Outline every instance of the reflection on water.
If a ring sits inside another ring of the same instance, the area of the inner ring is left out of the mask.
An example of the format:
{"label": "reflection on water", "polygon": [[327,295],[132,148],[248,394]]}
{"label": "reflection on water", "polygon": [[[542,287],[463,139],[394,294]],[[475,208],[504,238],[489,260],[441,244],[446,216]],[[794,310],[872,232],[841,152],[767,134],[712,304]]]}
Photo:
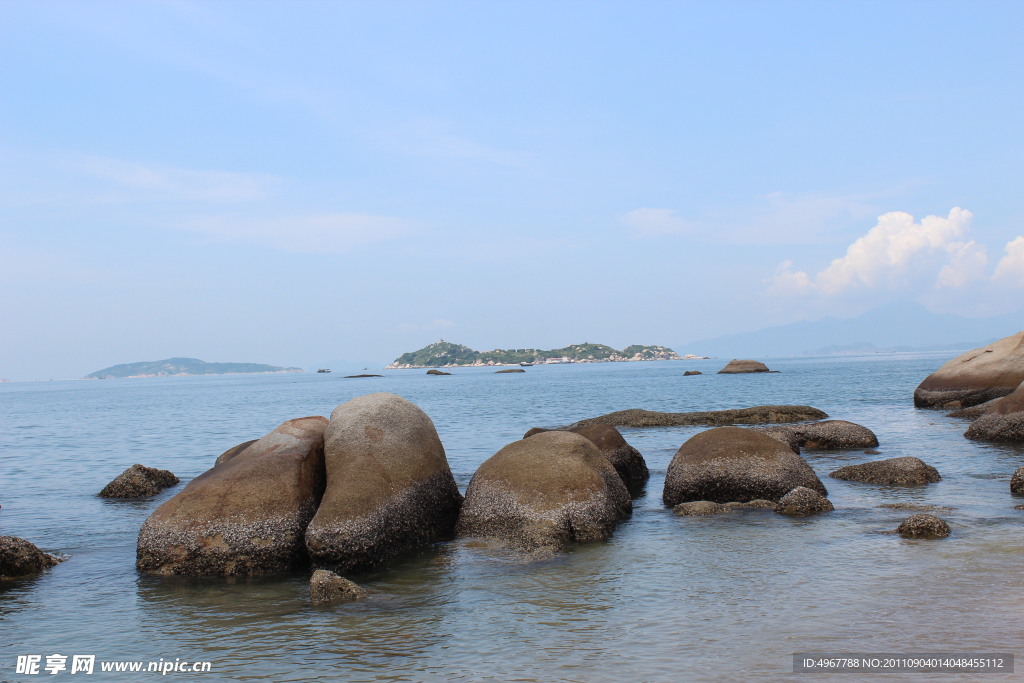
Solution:
{"label": "reflection on water", "polygon": [[[975,444],[961,437],[966,423],[911,406],[912,387],[945,360],[940,355],[865,359],[791,359],[770,362],[780,375],[715,377],[720,361],[702,361],[705,375],[680,379],[697,362],[538,367],[508,383],[485,370],[458,370],[442,384],[415,371],[391,373],[371,386],[328,376],[255,376],[7,385],[0,386],[1,533],[22,536],[71,559],[40,576],[0,586],[0,627],[18,638],[2,645],[1,668],[23,653],[93,652],[103,659],[187,659],[213,661],[216,680],[708,680],[787,677],[793,652],[1013,651],[1024,639],[1024,512],[1011,510],[1008,476],[1024,462],[1021,446]],[[210,467],[216,454],[296,416],[329,413],[335,405],[369,390],[394,391],[419,404],[435,421],[457,480],[463,491],[479,463],[533,426],[555,426],[630,406],[669,411],[731,408],[767,403],[804,403],[873,428],[881,440],[878,457],[858,451],[804,453],[829,490],[836,511],[816,518],[792,519],[761,510],[739,511],[713,518],[678,518],[660,504],[665,471],[678,446],[702,428],[626,429],[623,435],[644,454],[653,475],[645,493],[611,540],[534,561],[472,540],[441,544],[384,571],[355,578],[373,592],[367,601],[312,608],[306,575],[221,579],[140,576],[133,570],[136,532],[151,510],[181,487],[145,502],[115,502],[94,497],[108,480],[134,462],[168,468],[186,480]],[[849,464],[908,454],[937,466],[944,480],[923,487],[884,487],[829,479],[827,473]],[[908,540],[878,532],[894,529],[910,512],[879,507],[886,503],[941,505],[954,534],[942,541]]]}

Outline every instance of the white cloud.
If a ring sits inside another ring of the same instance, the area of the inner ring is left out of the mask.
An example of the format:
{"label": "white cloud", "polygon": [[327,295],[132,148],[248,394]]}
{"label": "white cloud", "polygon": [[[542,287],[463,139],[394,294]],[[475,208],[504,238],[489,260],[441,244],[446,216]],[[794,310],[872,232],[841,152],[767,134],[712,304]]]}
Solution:
{"label": "white cloud", "polygon": [[654,237],[673,234],[686,234],[694,232],[697,228],[696,224],[684,220],[676,216],[674,210],[670,209],[650,208],[638,208],[621,216],[621,221],[631,230],[633,237]]}
{"label": "white cloud", "polygon": [[1005,246],[1005,255],[996,267],[994,278],[998,281],[1011,283],[1020,286],[1024,286],[1024,236],[1019,236]]}
{"label": "white cloud", "polygon": [[412,226],[404,220],[394,217],[359,214],[331,213],[326,214],[294,216],[275,218],[207,217],[177,223],[175,227],[229,241],[245,242],[269,246],[296,253],[330,253],[347,252],[366,244],[392,240],[412,232]]}
{"label": "white cloud", "polygon": [[791,262],[782,263],[770,282],[776,292],[816,292],[828,297],[858,290],[907,290],[921,288],[962,288],[971,283],[985,278],[985,271],[988,261],[986,248],[970,239],[972,213],[955,206],[947,217],[928,216],[917,222],[906,212],[890,212],[879,217],[875,226],[849,246],[844,256],[836,259],[826,268],[813,276],[803,271],[793,271]]}

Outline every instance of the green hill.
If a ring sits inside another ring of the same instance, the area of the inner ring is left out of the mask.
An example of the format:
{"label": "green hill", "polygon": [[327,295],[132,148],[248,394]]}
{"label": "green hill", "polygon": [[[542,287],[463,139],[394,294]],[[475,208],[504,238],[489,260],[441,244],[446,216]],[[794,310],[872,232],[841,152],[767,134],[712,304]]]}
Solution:
{"label": "green hill", "polygon": [[552,350],[543,350],[531,348],[509,349],[498,349],[480,352],[466,346],[441,340],[416,351],[403,354],[387,367],[393,369],[428,367],[482,366],[491,365],[511,365],[523,363],[576,362],[612,362],[654,360],[674,360],[680,358],[672,349],[662,346],[632,345],[621,351],[605,345],[586,342]]}
{"label": "green hill", "polygon": [[89,374],[85,378],[90,379],[192,375],[285,372],[303,372],[302,368],[284,367],[252,363],[209,363],[193,358],[171,358],[165,360],[115,365]]}

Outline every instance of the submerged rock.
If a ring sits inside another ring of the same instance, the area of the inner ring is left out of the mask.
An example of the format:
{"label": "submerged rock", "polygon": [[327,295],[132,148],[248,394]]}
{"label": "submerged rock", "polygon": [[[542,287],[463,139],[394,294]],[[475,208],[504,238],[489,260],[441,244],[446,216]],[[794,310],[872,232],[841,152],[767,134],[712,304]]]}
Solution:
{"label": "submerged rock", "polygon": [[367,596],[368,592],[355,583],[328,570],[319,569],[313,572],[310,581],[310,595],[312,604],[317,605],[339,601],[351,601],[361,599]]}
{"label": "submerged rock", "polygon": [[137,569],[159,574],[204,575],[250,575],[282,572],[304,566],[308,563],[303,540],[303,534],[319,503],[324,484],[323,435],[328,420],[317,416],[290,420],[235,455],[189,482],[184,489],[158,507],[140,528],[137,551]]}
{"label": "submerged rock", "polygon": [[703,373],[700,371],[690,370],[683,372],[683,376],[693,376],[700,375]]}
{"label": "submerged rock", "polygon": [[105,486],[98,495],[105,498],[125,498],[130,499],[151,497],[163,490],[179,483],[179,479],[171,471],[147,467],[140,464],[134,464],[119,475]]}
{"label": "submerged rock", "polygon": [[902,522],[895,532],[904,538],[944,538],[950,536],[950,528],[946,522],[939,518],[928,514],[921,513],[913,515]]}
{"label": "submerged rock", "polygon": [[322,501],[306,531],[306,546],[315,565],[342,573],[358,572],[377,567],[414,548],[451,537],[462,501],[433,423],[422,410],[402,397],[388,393],[376,393],[351,400],[335,408],[324,434],[327,484]]}
{"label": "submerged rock", "polygon": [[955,507],[930,504],[894,503],[880,504],[878,507],[905,511],[928,512],[933,512],[937,511],[944,512],[952,511],[956,509]]}
{"label": "submerged rock", "polygon": [[660,412],[641,409],[628,409],[576,422],[570,427],[578,427],[593,424],[606,424],[616,426],[639,427],[719,425],[787,423],[823,419],[829,417],[826,413],[813,407],[794,405],[763,405],[749,408],[675,413]]}
{"label": "submerged rock", "polygon": [[452,373],[442,371],[435,369],[431,369],[426,371],[426,375],[443,376],[450,376]]}
{"label": "submerged rock", "polygon": [[11,536],[0,536],[0,579],[9,579],[34,574],[60,563],[61,559],[55,556],[44,552],[30,542],[20,538]]}
{"label": "submerged rock", "polygon": [[[637,449],[628,444],[619,431],[613,426],[601,424],[593,424],[563,430],[579,434],[590,440],[602,452],[618,473],[630,494],[634,498],[641,494],[649,478],[649,471],[644,459]],[[524,435],[524,439],[549,430],[534,427]]]}
{"label": "submerged rock", "polygon": [[985,412],[972,423],[964,434],[969,439],[992,441],[1024,441],[1024,381],[1012,393],[1002,398],[987,403]]}
{"label": "submerged rock", "polygon": [[970,407],[1009,394],[1024,381],[1024,332],[1019,332],[991,344],[967,352],[947,362],[923,381],[914,392],[914,402],[917,407],[936,407],[954,409]]}
{"label": "submerged rock", "polygon": [[598,541],[610,537],[619,520],[631,512],[632,506],[626,487],[609,461],[590,440],[578,434],[562,431],[546,431],[507,445],[481,465],[470,482],[458,524],[458,535],[491,538],[515,549],[530,552],[545,548],[559,550],[570,544]]}
{"label": "submerged rock", "polygon": [[741,360],[733,359],[721,370],[716,374],[731,374],[754,373],[765,373],[770,372],[769,368],[762,362],[754,360]]}
{"label": "submerged rock", "polygon": [[345,376],[345,378],[370,378],[383,377],[383,375],[377,374],[357,374],[355,375]]}
{"label": "submerged rock", "polygon": [[827,491],[812,469],[802,458],[781,442],[757,431],[735,427],[720,427],[697,434],[682,445],[673,458],[667,470],[663,499],[665,505],[671,507],[683,502],[704,500],[721,503],[734,501],[743,502],[759,499],[777,501],[798,486],[804,486],[827,496]]}
{"label": "submerged rock", "polygon": [[781,514],[789,516],[806,516],[831,511],[835,508],[830,501],[818,492],[805,487],[801,486],[793,489],[779,500],[776,509]]}
{"label": "submerged rock", "polygon": [[940,481],[941,477],[935,468],[914,457],[900,457],[844,467],[832,472],[829,476],[836,479],[875,484],[908,486],[928,484]]}
{"label": "submerged rock", "polygon": [[673,511],[676,515],[683,516],[709,516],[721,514],[731,511],[732,508],[720,503],[703,501],[693,501],[681,503],[673,507]]}
{"label": "submerged rock", "polygon": [[871,430],[858,424],[842,420],[826,420],[805,424],[765,427],[757,430],[791,445],[798,453],[800,448],[828,450],[878,447],[877,437]]}
{"label": "submerged rock", "polygon": [[495,372],[495,374],[521,373],[527,372],[521,368],[510,368],[501,370]]}
{"label": "submerged rock", "polygon": [[1015,471],[1011,477],[1010,486],[1011,494],[1017,496],[1024,496],[1024,466]]}

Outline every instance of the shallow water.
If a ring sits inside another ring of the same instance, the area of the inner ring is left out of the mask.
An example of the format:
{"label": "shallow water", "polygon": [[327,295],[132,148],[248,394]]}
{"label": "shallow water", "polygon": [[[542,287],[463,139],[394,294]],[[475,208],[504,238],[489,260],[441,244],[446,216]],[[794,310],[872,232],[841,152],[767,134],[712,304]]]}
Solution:
{"label": "shallow water", "polygon": [[[961,437],[967,422],[912,408],[912,389],[947,358],[941,355],[768,360],[776,375],[715,375],[721,360],[532,367],[522,374],[496,375],[489,369],[456,369],[451,377],[430,377],[417,370],[393,371],[383,378],[347,379],[332,375],[259,375],[0,384],[0,533],[24,538],[70,559],[37,577],[0,585],[0,680],[39,680],[14,674],[18,654],[94,654],[101,660],[212,661],[212,672],[195,680],[497,680],[546,681],[776,679],[791,675],[793,652],[1024,652],[1024,512],[1013,510],[1008,477],[1024,463],[1024,447],[973,443]],[[644,455],[652,474],[646,493],[609,542],[573,548],[562,556],[537,562],[465,541],[441,544],[379,573],[356,578],[374,593],[364,602],[312,608],[305,575],[251,579],[199,579],[140,576],[134,569],[135,540],[142,521],[179,486],[150,501],[107,501],[94,496],[109,480],[134,462],[172,470],[185,481],[209,468],[218,454],[241,441],[262,436],[287,418],[329,413],[340,402],[374,391],[392,391],[418,404],[433,418],[462,491],[481,462],[533,426],[554,426],[629,407],[682,412],[775,403],[808,404],[875,430],[881,455],[852,451],[803,453],[830,491],[836,511],[814,518],[792,519],[759,510],[711,518],[678,518],[660,504],[665,471],[677,447],[703,427],[623,429],[624,437]],[[944,480],[924,487],[884,487],[829,479],[827,473],[848,464],[911,454],[937,467]],[[890,501],[946,505],[957,509],[939,514],[953,527],[950,539],[929,542],[882,535],[911,513],[877,507]],[[684,369],[701,369],[705,375],[682,377]],[[111,680],[131,680],[132,674],[108,674]]]}

